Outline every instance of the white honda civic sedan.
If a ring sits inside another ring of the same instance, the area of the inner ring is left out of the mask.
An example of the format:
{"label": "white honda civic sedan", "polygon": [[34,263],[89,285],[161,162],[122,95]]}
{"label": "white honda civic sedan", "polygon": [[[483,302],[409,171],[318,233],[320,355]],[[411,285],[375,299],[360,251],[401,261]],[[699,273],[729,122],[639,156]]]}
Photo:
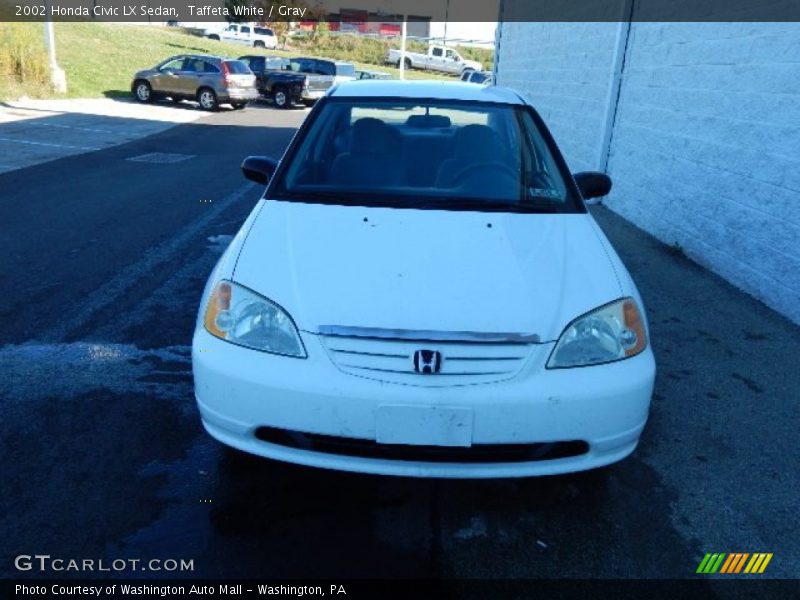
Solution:
{"label": "white honda civic sedan", "polygon": [[247,178],[267,185],[265,193],[212,272],[201,301],[193,344],[195,393],[204,427],[215,439],[240,450],[283,461],[340,470],[404,476],[475,478],[532,476],[586,470],[617,462],[634,451],[647,419],[656,370],[644,308],[635,284],[583,201],[608,194],[612,183],[604,173],[571,173],[541,118],[525,100],[509,89],[440,82],[363,81],[336,86],[313,109],[281,159],[251,156],[241,165]]}

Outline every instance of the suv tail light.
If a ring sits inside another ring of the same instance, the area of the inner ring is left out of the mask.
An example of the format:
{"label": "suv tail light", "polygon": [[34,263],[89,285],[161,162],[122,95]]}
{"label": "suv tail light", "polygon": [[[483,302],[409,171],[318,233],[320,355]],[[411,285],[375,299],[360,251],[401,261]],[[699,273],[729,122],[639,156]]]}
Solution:
{"label": "suv tail light", "polygon": [[229,80],[230,70],[226,62],[222,62],[221,66],[222,68],[222,82],[224,86],[228,86],[230,82]]}

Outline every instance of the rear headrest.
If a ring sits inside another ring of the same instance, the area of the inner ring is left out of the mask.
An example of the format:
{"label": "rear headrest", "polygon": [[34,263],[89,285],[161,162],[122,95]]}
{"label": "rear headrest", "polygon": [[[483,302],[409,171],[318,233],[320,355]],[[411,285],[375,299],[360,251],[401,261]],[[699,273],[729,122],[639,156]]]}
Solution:
{"label": "rear headrest", "polygon": [[449,117],[442,115],[413,115],[408,117],[406,123],[409,127],[420,128],[449,128],[451,125],[451,121]]}
{"label": "rear headrest", "polygon": [[400,151],[401,143],[400,135],[394,128],[375,118],[361,118],[353,123],[350,150],[350,154],[359,155],[392,154]]}
{"label": "rear headrest", "polygon": [[454,156],[458,158],[471,159],[475,161],[499,161],[506,154],[499,137],[493,129],[485,125],[472,124],[464,126],[457,131],[453,138]]}

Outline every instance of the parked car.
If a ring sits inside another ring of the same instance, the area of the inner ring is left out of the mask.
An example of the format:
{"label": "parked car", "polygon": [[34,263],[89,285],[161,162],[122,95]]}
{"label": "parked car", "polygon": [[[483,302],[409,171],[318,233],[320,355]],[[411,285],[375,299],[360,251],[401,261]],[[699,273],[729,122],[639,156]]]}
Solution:
{"label": "parked car", "polygon": [[461,75],[465,69],[482,70],[482,65],[478,62],[464,59],[456,50],[442,46],[430,45],[427,54],[408,52],[402,54],[400,50],[390,49],[387,54],[385,62],[400,67],[401,62],[405,62],[405,68],[429,70]]}
{"label": "parked car", "polygon": [[251,24],[243,24],[231,23],[227,27],[217,30],[207,30],[206,36],[210,39],[243,44],[256,48],[260,48],[273,49],[277,47],[277,37],[272,29]]}
{"label": "parked car", "polygon": [[381,80],[390,80],[395,78],[392,74],[381,71],[355,70],[355,78],[359,80],[372,80],[376,79]]}
{"label": "parked car", "polygon": [[493,85],[493,73],[484,71],[472,71],[469,75],[466,80],[469,83],[484,85]]}
{"label": "parked car", "polygon": [[184,100],[196,100],[204,110],[217,110],[220,104],[229,104],[238,109],[243,107],[250,101],[258,97],[255,76],[245,63],[241,61],[206,55],[180,55],[168,58],[152,68],[137,72],[133,78],[131,89],[135,98],[141,102],[150,102],[154,100],[168,97],[177,102]]}
{"label": "parked car", "polygon": [[472,74],[476,71],[476,69],[469,67],[463,70],[460,75],[460,80],[463,81],[467,82]]}
{"label": "parked car", "polygon": [[256,75],[260,93],[273,101],[276,107],[287,108],[295,103],[302,103],[309,106],[325,94],[332,85],[340,81],[355,79],[355,67],[349,63],[324,59],[300,57],[276,60],[274,58],[248,55],[239,58],[246,62]]}
{"label": "parked car", "polygon": [[[270,86],[268,86],[270,75],[285,71],[289,63],[289,59],[283,57],[258,55],[244,55],[237,59],[246,63],[256,77],[256,87],[263,96],[268,97],[270,94]],[[302,80],[298,77],[298,83],[302,86]]]}
{"label": "parked car", "polygon": [[299,464],[357,472],[426,477],[517,477],[585,470],[617,462],[634,451],[647,419],[656,369],[642,300],[630,276],[583,201],[608,194],[612,181],[602,172],[571,173],[539,114],[517,93],[504,88],[437,82],[343,82],[323,98],[281,157],[249,157],[241,164],[244,175],[268,188],[211,273],[200,303],[192,350],[195,393],[203,425],[217,440],[245,452]]}

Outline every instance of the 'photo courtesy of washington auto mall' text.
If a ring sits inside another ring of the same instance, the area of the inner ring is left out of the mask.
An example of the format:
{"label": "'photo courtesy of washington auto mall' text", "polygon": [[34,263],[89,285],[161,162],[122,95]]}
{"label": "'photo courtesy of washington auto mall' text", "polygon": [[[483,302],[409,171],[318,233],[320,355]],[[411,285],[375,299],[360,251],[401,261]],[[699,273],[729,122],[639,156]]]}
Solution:
{"label": "'photo courtesy of washington auto mall' text", "polygon": [[0,0],[0,599],[134,598],[565,599],[797,599],[800,591],[800,1],[785,0]]}

